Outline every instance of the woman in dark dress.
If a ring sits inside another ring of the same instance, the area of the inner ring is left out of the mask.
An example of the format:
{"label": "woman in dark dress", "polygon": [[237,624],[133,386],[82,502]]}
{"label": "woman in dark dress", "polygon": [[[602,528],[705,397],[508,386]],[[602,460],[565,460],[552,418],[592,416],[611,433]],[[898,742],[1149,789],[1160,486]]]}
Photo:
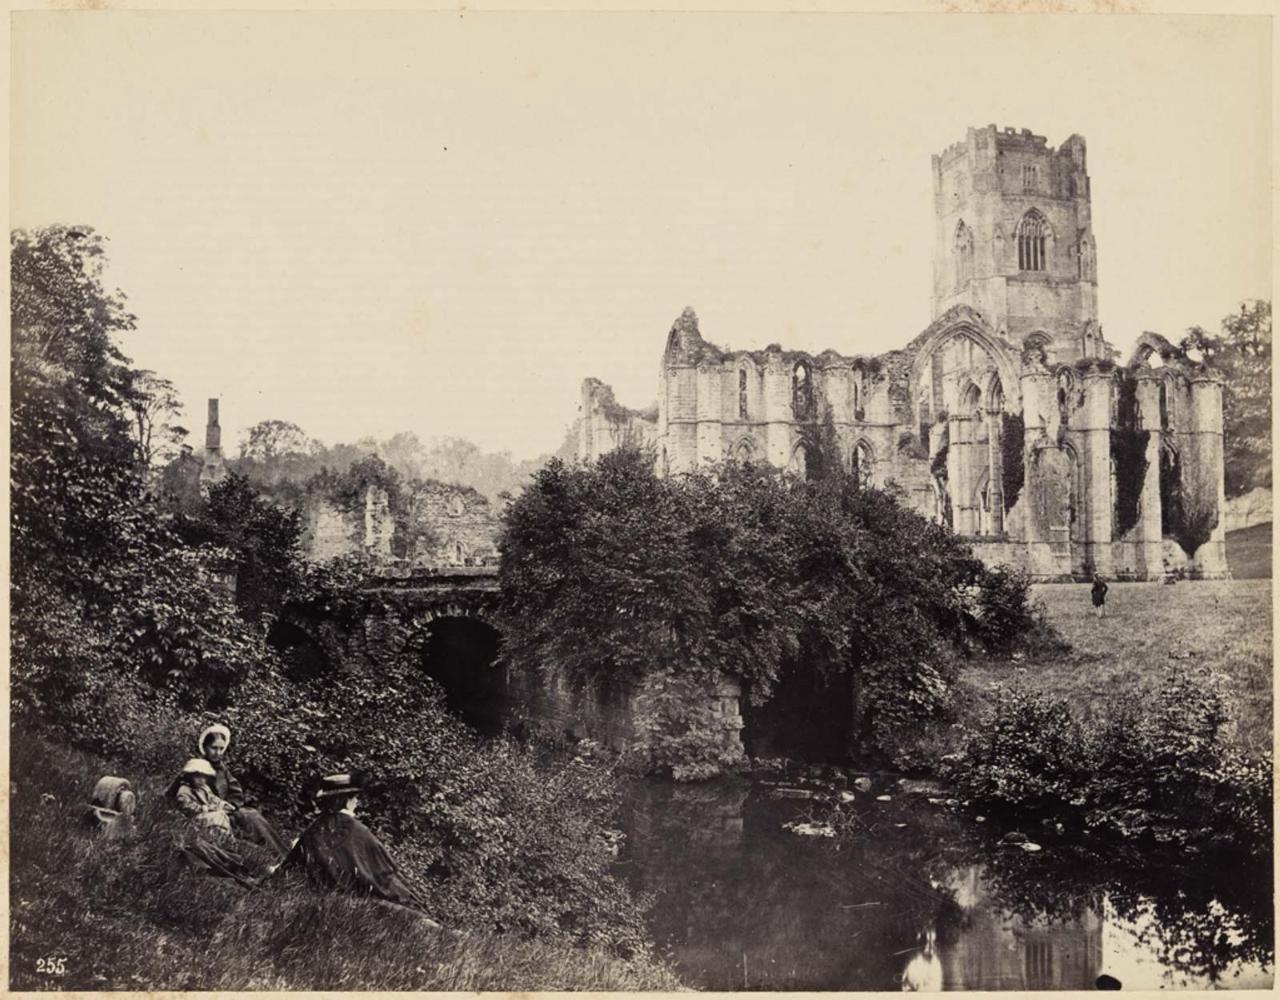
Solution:
{"label": "woman in dark dress", "polygon": [[277,831],[261,812],[247,803],[247,798],[240,783],[226,765],[225,757],[231,738],[230,730],[224,725],[216,724],[208,727],[200,734],[199,749],[201,756],[208,761],[214,770],[211,786],[214,793],[232,807],[229,813],[231,825],[237,836],[269,848],[280,858],[286,853],[287,848]]}

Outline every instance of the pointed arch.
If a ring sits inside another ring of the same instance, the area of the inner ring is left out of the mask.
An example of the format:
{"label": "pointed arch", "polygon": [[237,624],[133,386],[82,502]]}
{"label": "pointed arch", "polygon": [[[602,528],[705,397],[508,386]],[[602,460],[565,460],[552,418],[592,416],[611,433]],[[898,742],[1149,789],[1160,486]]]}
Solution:
{"label": "pointed arch", "polygon": [[812,367],[807,360],[801,359],[794,364],[792,372],[792,403],[794,417],[798,420],[806,420],[811,419],[814,413],[814,392]]}
{"label": "pointed arch", "polygon": [[850,471],[856,488],[873,485],[874,480],[874,473],[876,462],[875,451],[872,445],[864,438],[859,438],[852,449],[850,457]]}
{"label": "pointed arch", "polygon": [[1019,222],[1015,234],[1018,252],[1018,267],[1020,271],[1044,271],[1046,267],[1048,242],[1054,237],[1046,217],[1037,209],[1033,208],[1027,211]]}
{"label": "pointed arch", "polygon": [[956,306],[944,313],[918,340],[919,348],[912,365],[909,385],[916,401],[929,399],[934,416],[944,408],[939,385],[935,386],[932,394],[925,394],[925,388],[935,371],[934,359],[953,337],[966,337],[989,356],[1010,398],[1016,407],[1020,400],[1018,370],[1015,364],[1015,356],[976,312],[965,306]]}
{"label": "pointed arch", "polygon": [[754,464],[756,460],[756,448],[753,439],[749,436],[744,436],[735,443],[731,451],[732,460],[739,464]]}

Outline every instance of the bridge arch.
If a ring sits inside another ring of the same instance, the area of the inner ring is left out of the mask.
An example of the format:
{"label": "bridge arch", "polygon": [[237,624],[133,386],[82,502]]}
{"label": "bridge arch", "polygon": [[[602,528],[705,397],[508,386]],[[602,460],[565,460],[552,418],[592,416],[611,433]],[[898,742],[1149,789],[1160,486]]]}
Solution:
{"label": "bridge arch", "polygon": [[510,692],[506,667],[498,661],[501,643],[500,633],[486,616],[470,608],[446,606],[427,610],[414,621],[418,632],[417,653],[419,667],[442,687],[448,709],[483,736],[498,735],[510,718]]}

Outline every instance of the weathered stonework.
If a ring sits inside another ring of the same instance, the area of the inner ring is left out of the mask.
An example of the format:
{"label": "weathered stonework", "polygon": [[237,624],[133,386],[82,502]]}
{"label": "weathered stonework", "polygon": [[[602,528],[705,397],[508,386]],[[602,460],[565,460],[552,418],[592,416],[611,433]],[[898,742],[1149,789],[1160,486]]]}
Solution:
{"label": "weathered stonework", "polygon": [[[660,370],[657,414],[620,408],[608,386],[589,378],[583,384],[579,457],[590,461],[628,441],[652,446],[660,475],[675,474],[722,460],[761,462],[803,474],[814,458],[816,424],[830,416],[845,467],[871,485],[895,485],[912,507],[968,538],[984,560],[1021,566],[1039,580],[1083,579],[1095,572],[1124,579],[1157,579],[1169,574],[1205,577],[1226,576],[1222,455],[1222,389],[1219,379],[1155,334],[1144,334],[1126,369],[1097,324],[1096,254],[1084,139],[1074,135],[1055,151],[1039,135],[987,126],[934,158],[935,243],[932,323],[903,349],[874,357],[788,351],[774,344],[761,351],[726,351],[703,339],[693,309],[685,309],[668,334]],[[1184,521],[1212,528],[1173,531],[1161,502],[1160,456],[1177,458]],[[1145,434],[1147,464],[1138,481],[1116,483],[1115,432]],[[1137,491],[1137,524],[1117,525],[1117,497]],[[1136,390],[1136,415],[1119,416],[1121,396]]]}
{"label": "weathered stonework", "polygon": [[315,497],[307,502],[304,509],[306,551],[311,559],[321,561],[340,556],[361,554],[372,560],[375,573],[409,575],[415,570],[466,567],[497,566],[500,520],[487,498],[471,487],[430,482],[418,484],[408,495],[408,510],[392,513],[386,491],[373,485],[365,491],[363,506],[357,510],[345,510],[329,501]]}

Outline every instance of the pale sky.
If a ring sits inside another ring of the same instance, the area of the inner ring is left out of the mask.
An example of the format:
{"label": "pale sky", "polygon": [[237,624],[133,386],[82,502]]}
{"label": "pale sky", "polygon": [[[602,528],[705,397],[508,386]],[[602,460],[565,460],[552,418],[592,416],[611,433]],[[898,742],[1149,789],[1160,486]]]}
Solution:
{"label": "pale sky", "polygon": [[614,385],[624,405],[652,403],[666,331],[686,304],[698,311],[704,336],[722,345],[874,353],[903,345],[929,323],[932,244],[931,155],[987,123],[1031,129],[1057,146],[1074,132],[1087,138],[1103,333],[1124,350],[1145,329],[1175,338],[1193,323],[1213,328],[1244,297],[1271,297],[1271,27],[1260,17],[859,15],[172,13],[16,13],[12,26],[12,225],[88,224],[110,237],[111,283],[125,289],[140,325],[123,343],[126,354],[177,383],[199,444],[206,397],[221,396],[225,443],[262,418],[290,419],[327,443],[396,433],[453,434],[526,458],[555,448],[576,412],[581,379],[590,374]]}

